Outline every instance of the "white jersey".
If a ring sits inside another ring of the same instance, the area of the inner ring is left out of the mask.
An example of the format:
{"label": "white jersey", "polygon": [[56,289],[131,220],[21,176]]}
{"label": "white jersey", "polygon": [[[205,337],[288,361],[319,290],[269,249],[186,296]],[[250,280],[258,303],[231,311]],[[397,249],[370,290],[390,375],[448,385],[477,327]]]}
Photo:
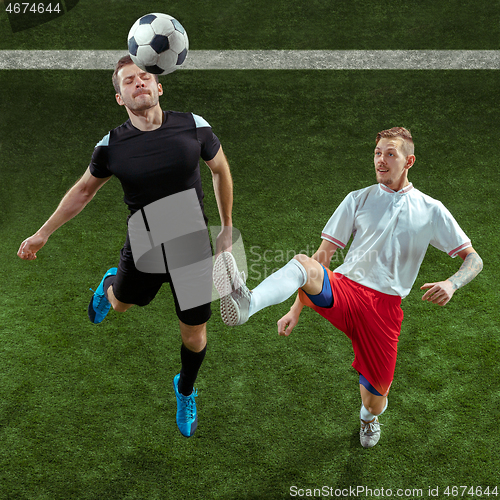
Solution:
{"label": "white jersey", "polygon": [[452,257],[465,248],[471,246],[470,240],[443,204],[418,190],[411,184],[396,193],[381,183],[348,194],[327,223],[321,237],[344,249],[352,235],[353,241],[343,263],[335,271],[360,284],[387,294],[404,297],[408,295],[414,283],[429,244],[447,253]]}

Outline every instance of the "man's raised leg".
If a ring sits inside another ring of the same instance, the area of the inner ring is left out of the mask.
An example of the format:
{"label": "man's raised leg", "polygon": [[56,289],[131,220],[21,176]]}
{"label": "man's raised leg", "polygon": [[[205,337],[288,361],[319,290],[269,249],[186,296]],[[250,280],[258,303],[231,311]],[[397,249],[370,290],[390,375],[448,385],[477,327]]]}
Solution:
{"label": "man's raised leg", "polygon": [[113,292],[112,284],[116,277],[117,272],[117,268],[110,268],[105,274],[91,299],[88,308],[88,315],[91,322],[95,324],[101,323],[107,315],[111,307],[116,311],[123,312],[130,308],[134,304],[125,304],[117,300]]}
{"label": "man's raised leg", "polygon": [[268,277],[251,292],[246,285],[243,273],[239,273],[234,257],[229,252],[222,252],[214,264],[214,282],[221,298],[221,313],[224,323],[229,326],[239,325],[245,323],[249,317],[266,307],[284,302],[301,287],[307,294],[315,295],[321,293],[324,276],[324,270],[321,264],[314,259],[302,254],[297,255],[283,267]]}
{"label": "man's raised leg", "polygon": [[134,304],[127,304],[120,301],[115,297],[113,289],[112,284],[107,288],[106,294],[112,308],[117,312],[124,312],[131,308]]}

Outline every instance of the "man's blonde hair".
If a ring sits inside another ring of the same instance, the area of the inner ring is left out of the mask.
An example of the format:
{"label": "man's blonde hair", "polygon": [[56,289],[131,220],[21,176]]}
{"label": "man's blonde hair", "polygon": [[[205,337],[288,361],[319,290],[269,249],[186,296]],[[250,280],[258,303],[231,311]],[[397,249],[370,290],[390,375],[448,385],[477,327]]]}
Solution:
{"label": "man's blonde hair", "polygon": [[393,128],[381,131],[377,134],[376,139],[376,143],[377,145],[382,138],[399,138],[403,139],[402,151],[406,156],[414,154],[414,144],[412,136],[409,130],[405,128],[401,127],[393,127]]}

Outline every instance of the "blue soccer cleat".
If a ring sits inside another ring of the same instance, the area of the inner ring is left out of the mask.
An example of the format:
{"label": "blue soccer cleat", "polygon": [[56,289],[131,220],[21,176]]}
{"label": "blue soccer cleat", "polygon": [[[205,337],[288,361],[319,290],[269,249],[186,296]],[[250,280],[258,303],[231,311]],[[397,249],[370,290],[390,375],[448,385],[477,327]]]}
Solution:
{"label": "blue soccer cleat", "polygon": [[177,400],[177,410],[176,419],[177,425],[182,435],[186,437],[192,436],[196,430],[198,421],[197,416],[195,397],[197,397],[197,391],[193,390],[190,396],[185,396],[180,393],[178,389],[178,385],[180,374],[177,374],[173,380],[173,384]]}
{"label": "blue soccer cleat", "polygon": [[117,275],[117,268],[112,268],[107,271],[93,295],[88,307],[88,315],[91,322],[95,324],[102,322],[110,310],[111,304],[108,300],[105,293],[103,285],[105,280],[108,276]]}

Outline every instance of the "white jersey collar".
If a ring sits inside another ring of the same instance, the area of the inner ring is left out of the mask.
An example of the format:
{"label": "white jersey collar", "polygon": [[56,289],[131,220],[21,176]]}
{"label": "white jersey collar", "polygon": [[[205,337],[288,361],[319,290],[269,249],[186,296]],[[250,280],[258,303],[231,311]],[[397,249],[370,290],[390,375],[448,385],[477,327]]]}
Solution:
{"label": "white jersey collar", "polygon": [[391,194],[403,194],[407,193],[413,189],[413,184],[411,183],[407,186],[397,192],[391,189],[385,185],[380,183],[379,182],[379,187],[384,191]]}

